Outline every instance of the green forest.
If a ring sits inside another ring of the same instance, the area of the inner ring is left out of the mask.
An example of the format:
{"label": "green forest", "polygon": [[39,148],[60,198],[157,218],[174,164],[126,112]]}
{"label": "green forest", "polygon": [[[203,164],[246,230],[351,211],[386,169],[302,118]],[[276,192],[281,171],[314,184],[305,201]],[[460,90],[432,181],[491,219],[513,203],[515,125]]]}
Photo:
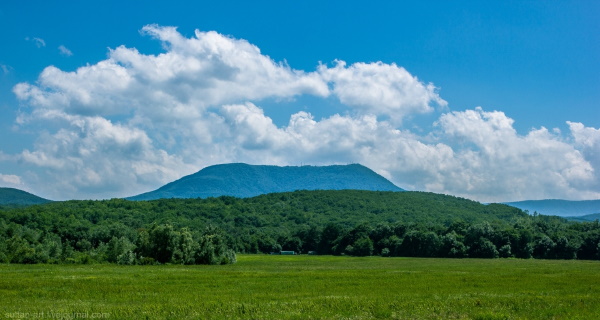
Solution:
{"label": "green forest", "polygon": [[600,259],[600,226],[598,222],[570,222],[561,218],[526,213],[516,208],[499,204],[484,204],[456,197],[424,192],[387,192],[345,190],[341,191],[301,191],[263,195],[251,198],[222,197],[203,199],[164,199],[148,201],[133,201],[118,199],[97,201],[83,200],[58,202],[14,208],[0,208],[0,263],[45,263],[192,264],[227,264],[236,262],[236,253],[279,253],[283,250],[306,254],[329,255],[482,258]]}

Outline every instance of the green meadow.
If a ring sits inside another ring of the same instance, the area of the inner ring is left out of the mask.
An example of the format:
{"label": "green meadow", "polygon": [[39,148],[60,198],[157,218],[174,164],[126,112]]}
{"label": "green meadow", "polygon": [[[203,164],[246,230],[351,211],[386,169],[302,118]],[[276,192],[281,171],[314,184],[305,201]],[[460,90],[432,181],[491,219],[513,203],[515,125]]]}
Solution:
{"label": "green meadow", "polygon": [[566,260],[389,258],[374,257],[239,255],[237,264],[220,266],[194,265],[123,266],[108,264],[82,265],[38,265],[0,264],[0,318],[19,319],[75,319],[79,318],[112,319],[406,319],[594,319],[600,314],[600,262]]}

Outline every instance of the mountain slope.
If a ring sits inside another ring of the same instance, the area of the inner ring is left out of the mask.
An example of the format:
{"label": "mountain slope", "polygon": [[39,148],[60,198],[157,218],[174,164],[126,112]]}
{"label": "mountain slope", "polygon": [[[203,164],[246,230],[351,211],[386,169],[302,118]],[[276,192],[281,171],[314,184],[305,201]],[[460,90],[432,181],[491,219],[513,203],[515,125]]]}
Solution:
{"label": "mountain slope", "polygon": [[523,210],[527,210],[531,215],[535,212],[545,215],[553,215],[566,217],[571,216],[582,216],[596,213],[600,213],[600,200],[569,201],[567,200],[526,200],[528,201],[508,202],[506,204]]}
{"label": "mountain slope", "polygon": [[600,213],[595,213],[597,214],[592,214],[580,216],[570,216],[566,218],[567,220],[581,222],[588,222],[593,221],[600,220]]}
{"label": "mountain slope", "polygon": [[244,198],[257,196],[262,194],[300,190],[339,190],[348,189],[378,191],[404,191],[386,179],[360,164],[326,166],[320,167],[316,166],[284,167],[236,163],[216,165],[205,168],[194,174],[186,176],[168,184],[154,191],[127,198],[131,200],[151,200],[163,198],[203,198],[223,196],[223,195]]}
{"label": "mountain slope", "polygon": [[[519,219],[529,217],[519,209],[501,204],[491,204],[485,205],[475,201],[441,194],[409,191],[405,192],[393,192],[350,190],[307,190],[281,193],[272,193],[249,198],[222,197],[202,199],[165,199],[149,201],[130,201],[118,199],[91,201],[85,200],[76,200],[48,203],[39,208],[27,207],[7,213],[0,212],[0,217],[8,221],[29,221],[21,217],[34,216],[38,213],[43,212],[45,222],[53,224],[50,229],[59,230],[64,228],[63,224],[81,221],[90,228],[106,229],[111,224],[134,226],[138,228],[156,223],[171,223],[194,230],[202,230],[208,225],[213,225],[223,229],[232,235],[251,234],[251,230],[259,229],[263,231],[288,232],[311,225],[323,227],[329,224],[334,224],[347,227],[353,227],[361,223],[367,223],[374,226],[380,223],[416,223],[424,225],[443,225],[448,226],[455,221],[462,221],[472,224],[486,221],[494,224],[513,223]],[[104,231],[108,241],[112,232]],[[122,228],[117,226],[114,232],[121,232]]]}
{"label": "mountain slope", "polygon": [[0,188],[0,206],[23,206],[39,204],[47,203],[51,201],[21,190],[12,188]]}

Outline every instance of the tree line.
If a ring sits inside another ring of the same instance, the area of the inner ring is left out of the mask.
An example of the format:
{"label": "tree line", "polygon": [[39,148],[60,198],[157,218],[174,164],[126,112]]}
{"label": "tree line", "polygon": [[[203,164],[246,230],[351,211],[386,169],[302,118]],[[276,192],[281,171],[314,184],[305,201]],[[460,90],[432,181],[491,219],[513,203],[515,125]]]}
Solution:
{"label": "tree line", "polygon": [[416,257],[483,258],[592,259],[600,259],[600,226],[598,222],[578,223],[569,223],[550,217],[535,216],[522,219],[512,224],[494,225],[487,222],[472,224],[458,221],[447,226],[439,225],[409,224],[397,223],[393,224],[381,223],[374,226],[367,224],[361,224],[349,229],[345,229],[333,224],[327,225],[321,231],[316,228],[304,229],[291,238],[285,236],[273,241],[286,250],[298,250],[304,253],[314,248],[318,254],[365,256],[376,255],[385,256]]}
{"label": "tree line", "polygon": [[137,202],[118,199],[99,201],[66,201],[26,207],[0,209],[0,262],[19,263],[87,263],[154,264],[163,263],[186,264],[223,264],[235,262],[235,253],[269,253],[283,250],[301,253],[365,256],[374,255],[385,256],[476,258],[600,259],[600,226],[598,222],[573,223],[561,218],[527,214],[518,209],[502,205],[484,205],[464,199],[425,193],[394,193],[346,191],[299,191],[291,193],[274,194],[246,199],[227,197],[204,199],[167,199]]}
{"label": "tree line", "polygon": [[236,253],[228,247],[221,233],[215,228],[209,227],[201,233],[193,232],[186,228],[177,230],[170,224],[159,225],[155,224],[148,229],[134,230],[121,230],[121,234],[112,232],[103,234],[94,233],[79,237],[77,241],[71,241],[54,232],[46,232],[13,223],[7,224],[0,219],[0,262],[29,264],[44,263],[72,263],[83,264],[108,262],[126,265],[140,264],[144,265],[153,264],[230,264],[236,262]]}

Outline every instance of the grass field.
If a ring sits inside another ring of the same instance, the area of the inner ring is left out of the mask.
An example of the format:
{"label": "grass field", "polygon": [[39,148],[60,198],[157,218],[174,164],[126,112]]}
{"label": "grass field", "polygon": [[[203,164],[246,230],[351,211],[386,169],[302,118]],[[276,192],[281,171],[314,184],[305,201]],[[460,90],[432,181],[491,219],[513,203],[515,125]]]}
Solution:
{"label": "grass field", "polygon": [[597,319],[600,315],[600,261],[583,261],[443,259],[389,258],[372,257],[290,256],[240,255],[237,264],[222,266],[128,266],[106,265],[0,265],[0,318],[25,319],[59,318],[66,319],[88,318],[105,319],[419,319]]}

